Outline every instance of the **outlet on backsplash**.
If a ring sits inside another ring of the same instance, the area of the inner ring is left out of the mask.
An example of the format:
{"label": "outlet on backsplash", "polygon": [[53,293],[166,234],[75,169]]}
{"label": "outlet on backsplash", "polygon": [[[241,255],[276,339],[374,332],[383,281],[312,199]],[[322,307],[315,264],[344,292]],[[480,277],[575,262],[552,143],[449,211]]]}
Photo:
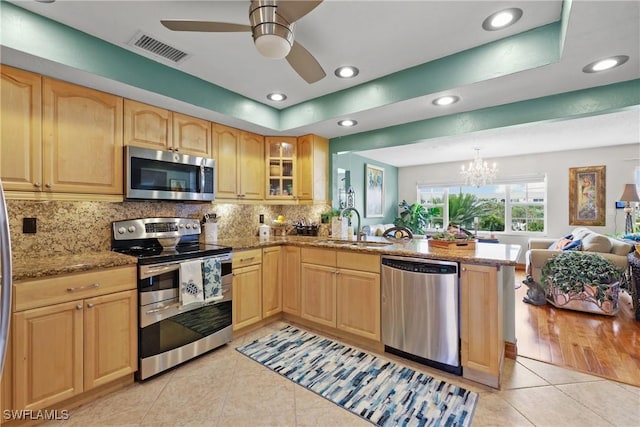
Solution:
{"label": "outlet on backsplash", "polygon": [[24,219],[23,217],[23,233],[28,234],[35,234],[37,231],[37,218],[29,218],[25,217]]}

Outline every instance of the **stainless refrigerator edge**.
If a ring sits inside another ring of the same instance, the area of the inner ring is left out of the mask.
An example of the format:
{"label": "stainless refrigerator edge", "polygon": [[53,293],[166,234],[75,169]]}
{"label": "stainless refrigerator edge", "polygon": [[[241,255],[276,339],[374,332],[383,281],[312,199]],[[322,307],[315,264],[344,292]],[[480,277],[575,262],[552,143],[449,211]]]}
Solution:
{"label": "stainless refrigerator edge", "polygon": [[8,216],[2,181],[0,179],[0,249],[1,267],[0,272],[1,276],[0,301],[0,377],[1,379],[8,343],[8,337],[11,311],[12,285],[12,264],[11,245]]}

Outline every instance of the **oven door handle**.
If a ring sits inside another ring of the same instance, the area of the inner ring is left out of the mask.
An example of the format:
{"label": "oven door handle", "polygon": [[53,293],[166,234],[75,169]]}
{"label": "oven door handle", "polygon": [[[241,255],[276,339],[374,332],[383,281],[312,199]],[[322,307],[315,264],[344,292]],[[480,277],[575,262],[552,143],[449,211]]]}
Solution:
{"label": "oven door handle", "polygon": [[145,314],[150,315],[167,310],[174,307],[177,307],[181,304],[179,303],[173,303],[159,308],[148,310],[145,313]]}
{"label": "oven door handle", "polygon": [[146,278],[155,275],[177,270],[179,269],[179,263],[170,264],[156,267],[148,267],[140,270],[141,278]]}

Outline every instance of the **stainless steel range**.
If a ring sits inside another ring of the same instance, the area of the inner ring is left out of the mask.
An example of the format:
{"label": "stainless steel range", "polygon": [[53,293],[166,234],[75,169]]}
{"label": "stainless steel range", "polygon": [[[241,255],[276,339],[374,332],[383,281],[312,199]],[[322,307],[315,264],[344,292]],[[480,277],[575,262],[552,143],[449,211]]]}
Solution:
{"label": "stainless steel range", "polygon": [[[182,218],[144,218],[113,222],[112,250],[138,257],[139,323],[138,354],[139,360],[138,379],[143,380],[231,341],[232,337],[232,272],[230,247],[203,244],[199,243],[200,225],[198,220]],[[188,263],[191,273],[202,264],[202,275],[217,287],[218,297],[211,298],[209,302],[190,301],[187,305],[184,298],[185,290],[183,277],[181,288],[181,275],[185,274]],[[212,274],[210,266],[215,266]]]}

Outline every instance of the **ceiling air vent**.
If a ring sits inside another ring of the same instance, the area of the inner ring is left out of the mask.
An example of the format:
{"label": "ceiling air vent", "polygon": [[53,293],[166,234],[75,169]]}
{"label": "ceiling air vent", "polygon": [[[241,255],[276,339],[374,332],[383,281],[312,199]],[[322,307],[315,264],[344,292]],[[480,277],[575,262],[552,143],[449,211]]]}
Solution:
{"label": "ceiling air vent", "polygon": [[150,36],[143,33],[139,33],[128,43],[131,45],[147,52],[163,58],[175,63],[181,62],[187,58],[189,54],[185,52],[160,41]]}

